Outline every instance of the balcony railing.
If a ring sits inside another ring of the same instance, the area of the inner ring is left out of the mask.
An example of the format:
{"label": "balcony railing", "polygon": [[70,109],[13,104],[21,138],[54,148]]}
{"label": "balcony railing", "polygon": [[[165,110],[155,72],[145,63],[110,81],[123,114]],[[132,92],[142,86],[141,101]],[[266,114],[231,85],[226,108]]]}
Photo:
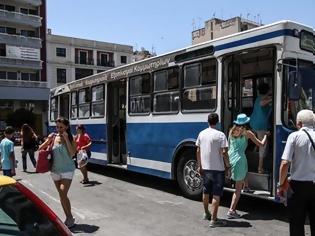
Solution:
{"label": "balcony railing", "polygon": [[0,67],[14,68],[33,69],[38,70],[42,69],[42,61],[38,60],[31,60],[14,58],[0,57]]}
{"label": "balcony railing", "polygon": [[8,44],[14,46],[18,46],[35,48],[40,49],[41,47],[41,40],[40,38],[28,37],[23,36],[4,33],[0,33],[0,42],[6,44]]}
{"label": "balcony railing", "polygon": [[14,23],[31,26],[37,28],[41,26],[41,17],[35,15],[31,15],[25,14],[19,12],[15,12],[3,10],[0,10],[0,21],[2,21]]}
{"label": "balcony railing", "polygon": [[115,67],[115,64],[113,60],[109,61],[103,61],[100,59],[98,59],[97,62],[97,66],[110,67]]}
{"label": "balcony railing", "polygon": [[92,58],[85,58],[75,57],[75,64],[88,65],[94,65],[94,59]]}
{"label": "balcony railing", "polygon": [[42,3],[42,1],[40,0],[14,0],[17,2],[24,3],[22,4],[26,3],[29,4],[33,6],[37,6],[37,7],[41,5]]}
{"label": "balcony railing", "polygon": [[37,81],[31,81],[13,80],[4,80],[0,79],[0,86],[24,87],[41,88],[46,88],[48,87],[48,83],[47,82]]}

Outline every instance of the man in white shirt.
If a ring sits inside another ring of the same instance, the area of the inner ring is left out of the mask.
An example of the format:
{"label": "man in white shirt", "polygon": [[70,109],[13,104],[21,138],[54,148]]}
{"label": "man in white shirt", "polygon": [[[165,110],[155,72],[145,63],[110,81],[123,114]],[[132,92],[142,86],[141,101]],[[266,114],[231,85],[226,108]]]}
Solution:
{"label": "man in white shirt", "polygon": [[[282,157],[282,161],[280,167],[280,173],[278,187],[278,194],[283,197],[289,186],[291,194],[288,194],[287,205],[288,203],[290,230],[290,236],[300,236],[305,235],[304,228],[306,215],[308,215],[310,221],[311,235],[315,236],[315,150],[312,143],[315,143],[314,120],[314,115],[312,110],[302,110],[297,114],[296,125],[299,130],[290,134],[287,140],[285,148]],[[287,173],[291,163],[290,178],[289,184],[287,184]]]}
{"label": "man in white shirt", "polygon": [[[209,127],[206,129],[200,132],[196,141],[197,151],[197,160],[199,167],[199,171],[203,178],[204,187],[203,191],[204,219],[210,220],[210,227],[224,226],[227,223],[218,219],[217,215],[220,202],[220,198],[223,194],[223,190],[225,179],[225,170],[227,170],[230,177],[230,166],[228,157],[227,153],[228,143],[226,137],[224,133],[215,129],[216,125],[219,120],[217,113],[212,113],[208,115],[208,119]],[[211,215],[208,208],[209,204],[209,194],[213,194],[212,203],[212,208]]]}

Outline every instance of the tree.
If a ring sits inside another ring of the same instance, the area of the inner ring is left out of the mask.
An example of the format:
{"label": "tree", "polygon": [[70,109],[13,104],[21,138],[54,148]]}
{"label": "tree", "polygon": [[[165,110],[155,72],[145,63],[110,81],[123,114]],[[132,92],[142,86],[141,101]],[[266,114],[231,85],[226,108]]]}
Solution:
{"label": "tree", "polygon": [[11,126],[15,128],[20,129],[22,125],[26,123],[30,125],[30,126],[34,126],[36,117],[34,113],[32,111],[24,109],[25,108],[20,108],[15,111],[8,114],[6,121],[7,125]]}

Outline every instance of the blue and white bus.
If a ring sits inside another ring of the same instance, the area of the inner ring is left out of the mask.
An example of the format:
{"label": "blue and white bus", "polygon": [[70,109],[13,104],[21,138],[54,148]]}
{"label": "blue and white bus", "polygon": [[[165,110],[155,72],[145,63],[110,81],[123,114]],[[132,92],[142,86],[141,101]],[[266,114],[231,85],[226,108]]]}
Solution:
{"label": "blue and white bus", "polygon": [[[250,188],[254,191],[251,195],[275,200],[275,188],[278,177],[279,163],[288,134],[295,130],[295,118],[298,111],[303,108],[315,108],[315,71],[315,41],[313,28],[290,21],[281,21],[199,44],[93,75],[52,89],[50,94],[49,119],[50,129],[54,128],[54,120],[59,116],[69,117],[73,126],[84,124],[93,141],[91,163],[113,166],[177,181],[184,195],[193,198],[201,195],[203,181],[197,171],[195,141],[199,132],[207,126],[207,115],[211,112],[217,112],[220,117],[219,129],[227,134],[237,114],[244,113],[251,115],[259,84],[263,82],[268,83],[272,89],[272,105],[270,146],[265,162],[265,173],[257,174],[258,160],[258,151],[249,145],[247,152],[249,170],[248,179]],[[233,185],[228,183],[227,188],[232,189]]]}

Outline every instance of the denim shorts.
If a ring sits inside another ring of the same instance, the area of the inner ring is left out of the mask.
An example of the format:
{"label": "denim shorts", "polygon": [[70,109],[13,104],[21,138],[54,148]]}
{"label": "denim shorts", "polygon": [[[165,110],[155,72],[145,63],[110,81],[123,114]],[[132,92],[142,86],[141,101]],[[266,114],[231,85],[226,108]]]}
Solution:
{"label": "denim shorts", "polygon": [[210,170],[203,170],[203,185],[204,183],[203,192],[205,194],[212,194],[216,196],[222,196],[223,194],[223,189],[225,181],[225,173],[224,171]]}
{"label": "denim shorts", "polygon": [[72,179],[74,175],[74,171],[70,171],[72,172],[57,173],[51,172],[51,176],[54,181],[59,181],[63,179],[65,179],[72,180]]}

